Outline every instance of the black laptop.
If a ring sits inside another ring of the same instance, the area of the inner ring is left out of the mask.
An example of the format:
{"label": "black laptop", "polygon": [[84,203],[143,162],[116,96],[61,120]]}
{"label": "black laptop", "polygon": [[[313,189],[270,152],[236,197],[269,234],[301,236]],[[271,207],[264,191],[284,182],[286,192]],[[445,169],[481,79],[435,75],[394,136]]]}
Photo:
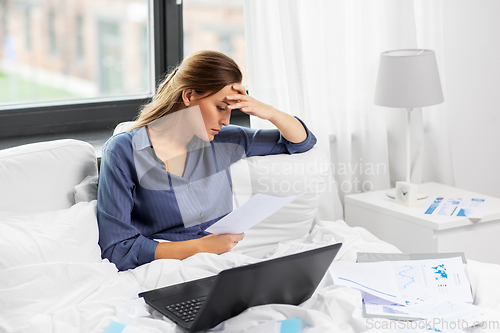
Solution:
{"label": "black laptop", "polygon": [[274,303],[298,305],[310,298],[338,252],[342,244],[335,244],[283,257],[221,271],[218,275],[206,278],[144,292],[139,294],[152,307],[179,325],[184,331],[195,332],[212,328],[224,321],[239,314],[248,308],[254,306]]}

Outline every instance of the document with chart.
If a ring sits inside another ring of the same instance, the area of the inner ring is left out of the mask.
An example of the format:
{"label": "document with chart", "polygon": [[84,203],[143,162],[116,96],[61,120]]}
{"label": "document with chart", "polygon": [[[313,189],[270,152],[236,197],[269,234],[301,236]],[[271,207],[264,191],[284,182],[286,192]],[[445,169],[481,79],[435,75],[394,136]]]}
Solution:
{"label": "document with chart", "polygon": [[407,304],[418,304],[419,300],[422,296],[422,289],[427,289],[429,293],[434,295],[451,296],[463,302],[472,303],[473,301],[470,285],[466,272],[465,265],[459,256],[454,258],[448,258],[419,260],[397,261],[390,262],[394,270],[399,290],[400,289]]}
{"label": "document with chart", "polygon": [[435,196],[430,198],[420,213],[425,215],[440,216],[460,216],[472,218],[481,218],[485,216],[491,204],[491,200],[486,198],[471,198],[449,197],[443,197]]}
{"label": "document with chart", "polygon": [[366,316],[407,320],[426,319],[439,317],[451,320],[460,319],[471,325],[485,317],[484,311],[479,307],[472,305],[473,299],[469,281],[467,276],[466,269],[461,257],[415,260],[387,261],[364,263],[348,263],[334,262],[330,270],[335,284],[356,288],[362,291]]}

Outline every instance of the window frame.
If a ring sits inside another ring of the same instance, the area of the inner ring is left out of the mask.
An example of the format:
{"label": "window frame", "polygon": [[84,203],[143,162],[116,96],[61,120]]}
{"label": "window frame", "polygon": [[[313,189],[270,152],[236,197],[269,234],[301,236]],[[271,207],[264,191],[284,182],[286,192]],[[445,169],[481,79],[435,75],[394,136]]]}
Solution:
{"label": "window frame", "polygon": [[118,123],[134,119],[141,107],[150,100],[156,89],[157,84],[161,81],[168,69],[177,66],[183,58],[183,36],[182,3],[176,0],[152,0],[153,23],[152,27],[153,41],[152,52],[154,56],[154,80],[155,86],[151,96],[143,97],[127,97],[95,102],[77,101],[46,103],[37,106],[15,107],[0,110],[0,138],[88,131],[95,130],[113,129]]}

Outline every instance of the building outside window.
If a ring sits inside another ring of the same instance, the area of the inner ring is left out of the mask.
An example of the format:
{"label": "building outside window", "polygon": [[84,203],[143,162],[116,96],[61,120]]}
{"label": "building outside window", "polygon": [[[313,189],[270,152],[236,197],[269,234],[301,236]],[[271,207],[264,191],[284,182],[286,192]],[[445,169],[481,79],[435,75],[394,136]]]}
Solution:
{"label": "building outside window", "polygon": [[75,35],[76,41],[76,60],[80,62],[84,61],[85,57],[84,46],[84,20],[82,15],[77,15],[76,20],[76,37]]}
{"label": "building outside window", "polygon": [[98,71],[99,75],[99,94],[104,95],[119,94],[123,92],[122,80],[123,72],[123,64],[122,33],[119,21],[104,20],[99,22],[98,27],[98,39],[99,67]]}
{"label": "building outside window", "polygon": [[149,80],[149,74],[148,76],[149,68],[149,60],[150,56],[149,49],[149,39],[147,25],[140,28],[141,30],[139,35],[140,41],[139,40],[140,50],[141,76],[140,78],[143,90],[148,92],[150,83]]}
{"label": "building outside window", "polygon": [[32,38],[31,36],[32,32],[31,21],[31,12],[29,4],[25,9],[25,28],[24,26],[25,34],[25,45],[27,50],[31,50],[32,46]]}
{"label": "building outside window", "polygon": [[243,73],[243,85],[247,85],[246,56],[244,28],[243,0],[183,0],[184,49],[184,55],[186,56],[194,52],[205,49],[216,50],[222,52],[235,60],[240,67]]}
{"label": "building outside window", "polygon": [[55,56],[57,52],[57,45],[56,30],[55,17],[55,13],[51,10],[48,14],[48,23],[47,21],[48,27],[49,51],[50,55]]}

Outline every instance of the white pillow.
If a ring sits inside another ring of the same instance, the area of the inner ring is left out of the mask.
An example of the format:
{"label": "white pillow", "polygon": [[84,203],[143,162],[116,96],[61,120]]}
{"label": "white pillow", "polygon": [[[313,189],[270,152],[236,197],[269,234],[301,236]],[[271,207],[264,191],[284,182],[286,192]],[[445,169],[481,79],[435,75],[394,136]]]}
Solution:
{"label": "white pillow", "polygon": [[97,199],[98,181],[98,176],[87,176],[82,182],[74,187],[75,197],[75,203],[84,202],[89,202]]}
{"label": "white pillow", "polygon": [[98,243],[98,229],[96,215],[96,201],[78,203],[67,209],[40,213],[23,214],[10,212],[0,212],[0,270],[22,266],[53,262],[80,263],[101,263],[101,253]]}
{"label": "white pillow", "polygon": [[28,213],[37,213],[69,208],[75,204],[73,191],[75,185],[80,183],[87,176],[97,176],[97,161],[94,147],[86,142],[70,139],[41,142],[0,150],[0,211]]}
{"label": "white pillow", "polygon": [[127,121],[125,122],[119,123],[115,128],[113,132],[113,135],[127,131],[134,125],[135,125],[136,121]]}
{"label": "white pillow", "polygon": [[261,257],[274,248],[279,242],[299,239],[307,236],[312,228],[317,215],[322,196],[329,185],[328,178],[329,168],[327,155],[320,147],[313,147],[312,149],[304,153],[290,155],[286,154],[250,157],[237,162],[231,168],[234,196],[234,208],[246,202],[251,195],[258,193],[263,193],[278,196],[286,196],[303,193],[301,197],[287,205],[271,216],[245,232],[245,237],[233,250],[256,257]]}

